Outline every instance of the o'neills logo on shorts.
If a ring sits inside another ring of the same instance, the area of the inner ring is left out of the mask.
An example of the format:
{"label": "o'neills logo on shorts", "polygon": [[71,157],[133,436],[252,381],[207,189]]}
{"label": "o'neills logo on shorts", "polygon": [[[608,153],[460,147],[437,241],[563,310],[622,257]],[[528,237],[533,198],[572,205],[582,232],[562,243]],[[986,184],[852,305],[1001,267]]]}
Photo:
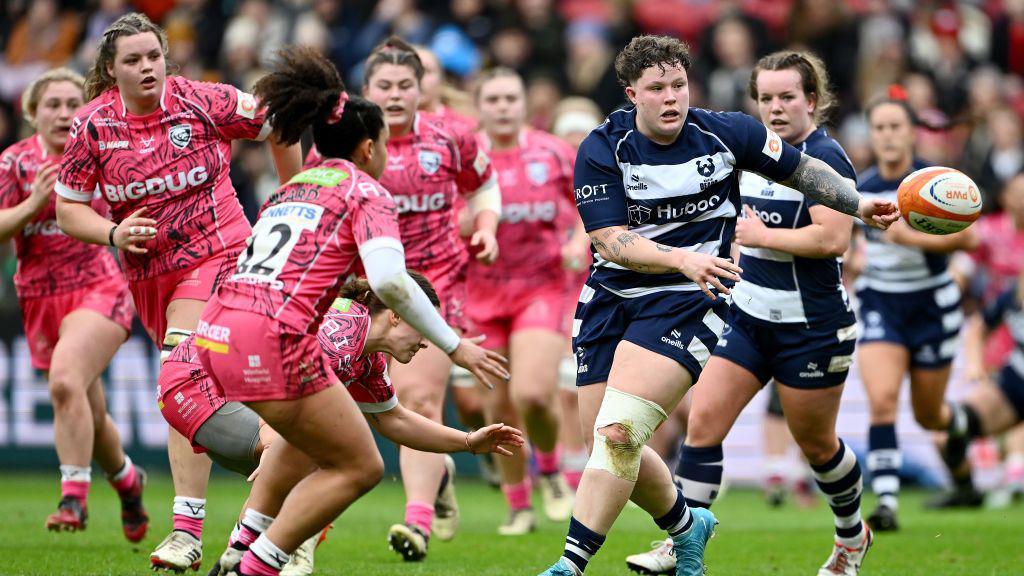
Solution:
{"label": "o'neills logo on shorts", "polygon": [[217,353],[225,354],[229,351],[230,328],[213,324],[200,320],[197,327],[195,342],[196,346]]}
{"label": "o'neills logo on shorts", "polygon": [[198,166],[186,171],[181,171],[168,175],[150,178],[140,182],[133,182],[126,185],[103,184],[104,195],[107,201],[113,203],[139,199],[147,195],[157,195],[168,191],[175,192],[183,190],[187,187],[196,187],[206,182],[209,177],[206,166]]}

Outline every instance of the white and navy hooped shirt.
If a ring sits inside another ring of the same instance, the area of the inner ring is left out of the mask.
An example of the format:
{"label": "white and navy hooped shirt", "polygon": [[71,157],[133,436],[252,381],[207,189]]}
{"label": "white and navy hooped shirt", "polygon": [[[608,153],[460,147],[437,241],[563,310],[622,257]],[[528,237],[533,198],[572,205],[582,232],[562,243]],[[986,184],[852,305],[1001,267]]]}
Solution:
{"label": "white and navy hooped shirt", "polygon": [[[574,180],[575,202],[588,232],[610,226],[626,226],[633,232],[664,245],[728,258],[740,204],[739,175],[741,170],[755,171],[775,180],[784,180],[793,174],[799,162],[800,152],[752,117],[742,113],[721,113],[691,108],[678,139],[671,145],[656,144],[636,130],[636,110],[632,107],[613,112],[604,123],[589,134],[578,151]],[[595,254],[595,262],[591,270],[591,279],[620,297],[634,297],[661,291],[696,291],[700,288],[682,274],[642,274],[608,261]]]}
{"label": "white and navy hooped shirt", "polygon": [[[733,290],[733,303],[745,313],[759,320],[774,323],[802,323],[808,325],[822,325],[843,322],[848,325],[855,321],[842,280],[842,258],[807,258],[772,249],[741,247],[740,266],[743,270],[742,281]],[[809,208],[818,204],[800,192],[752,173],[743,173],[740,182],[742,202],[752,208],[757,216],[770,228],[800,228],[812,224]],[[844,150],[822,127],[810,134],[796,149],[823,161],[856,187],[856,173]]]}
{"label": "white and navy hooped shirt", "polygon": [[[857,289],[867,289],[888,293],[904,293],[930,289],[948,284],[953,281],[948,272],[949,255],[928,252],[920,248],[896,244],[886,240],[884,231],[861,224],[866,240],[866,261],[857,283]],[[876,165],[860,175],[859,180],[861,193],[870,197],[897,201],[897,190],[902,180],[912,172],[930,166],[919,159],[915,159],[909,171],[893,181],[882,178]]]}

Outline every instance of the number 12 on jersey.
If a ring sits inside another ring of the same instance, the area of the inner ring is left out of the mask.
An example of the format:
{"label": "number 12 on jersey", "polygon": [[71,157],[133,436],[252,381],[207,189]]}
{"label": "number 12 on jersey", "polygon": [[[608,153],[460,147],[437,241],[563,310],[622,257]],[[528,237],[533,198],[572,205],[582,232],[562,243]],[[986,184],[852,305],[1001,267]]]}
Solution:
{"label": "number 12 on jersey", "polygon": [[303,231],[315,231],[323,213],[324,207],[306,203],[290,202],[270,207],[264,210],[254,227],[246,250],[239,256],[236,272],[231,279],[236,280],[261,283],[275,281],[287,262],[292,250],[298,242]]}

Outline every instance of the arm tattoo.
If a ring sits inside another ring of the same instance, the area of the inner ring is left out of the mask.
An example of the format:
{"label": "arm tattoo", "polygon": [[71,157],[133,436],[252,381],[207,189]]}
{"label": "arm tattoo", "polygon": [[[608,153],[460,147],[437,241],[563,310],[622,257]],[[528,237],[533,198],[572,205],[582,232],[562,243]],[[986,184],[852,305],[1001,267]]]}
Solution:
{"label": "arm tattoo", "polygon": [[661,243],[655,243],[657,250],[661,252],[671,252],[674,248],[660,244]]}
{"label": "arm tattoo", "polygon": [[799,164],[792,176],[779,183],[796,189],[821,204],[846,214],[856,216],[859,204],[860,196],[852,186],[830,167],[821,160],[802,154]]}

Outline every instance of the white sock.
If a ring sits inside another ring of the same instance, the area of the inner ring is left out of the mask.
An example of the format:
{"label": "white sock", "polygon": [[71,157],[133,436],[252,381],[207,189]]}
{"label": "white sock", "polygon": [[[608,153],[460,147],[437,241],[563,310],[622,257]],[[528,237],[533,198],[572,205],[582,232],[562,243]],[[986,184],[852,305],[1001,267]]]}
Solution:
{"label": "white sock", "polygon": [[60,465],[61,481],[86,482],[91,482],[91,466],[87,466],[83,467],[67,465]]}
{"label": "white sock", "polygon": [[205,519],[205,513],[206,499],[176,496],[174,499],[173,510],[173,514],[196,519]]}

